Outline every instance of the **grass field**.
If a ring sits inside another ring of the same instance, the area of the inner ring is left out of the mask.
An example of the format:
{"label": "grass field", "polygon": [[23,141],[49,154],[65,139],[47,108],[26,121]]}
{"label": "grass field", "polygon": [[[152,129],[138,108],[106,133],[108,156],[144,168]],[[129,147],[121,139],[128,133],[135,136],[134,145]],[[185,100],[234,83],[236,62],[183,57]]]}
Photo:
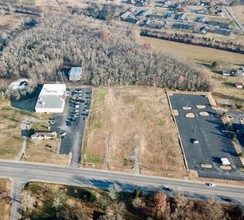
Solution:
{"label": "grass field", "polygon": [[27,144],[27,148],[26,153],[22,160],[25,161],[35,162],[46,163],[50,163],[62,165],[68,165],[69,160],[69,156],[59,155],[59,144],[60,144],[58,140],[40,140],[36,141],[32,140],[29,140]]}
{"label": "grass field", "polygon": [[[5,199],[0,199],[0,219],[3,220],[9,220],[10,214],[10,210],[11,206],[8,202],[7,203]],[[5,179],[0,179],[0,192],[4,192],[4,191],[8,193],[8,195],[10,195],[11,187],[11,182],[9,180]]]}
{"label": "grass field", "polygon": [[8,99],[4,99],[6,100],[0,100],[0,138],[1,142],[0,147],[0,158],[3,159],[13,159],[17,156],[19,151],[20,151],[22,145],[22,141],[21,132],[19,127],[19,123],[22,117],[24,117],[26,113],[20,110],[14,109],[10,107],[9,108],[10,104]]}
{"label": "grass field", "polygon": [[239,65],[243,64],[244,60],[244,55],[215,49],[205,47],[190,45],[182,43],[175,42],[169,41],[153,38],[145,37],[141,37],[141,43],[144,44],[151,44],[153,49],[165,52],[189,59],[200,61],[204,62],[211,63],[214,61],[219,61],[232,63],[238,65]]}
{"label": "grass field", "polygon": [[130,158],[138,144],[140,147],[140,161],[143,174],[164,175],[164,176],[181,177],[186,174],[183,164],[183,159],[178,141],[178,137],[171,116],[166,97],[163,89],[148,87],[116,87],[114,88],[95,88],[93,91],[93,96],[88,125],[85,134],[83,157],[86,153],[85,160],[85,164],[95,165],[97,167],[103,167],[106,150],[106,145],[108,146],[109,164],[109,169],[133,172],[133,163]]}

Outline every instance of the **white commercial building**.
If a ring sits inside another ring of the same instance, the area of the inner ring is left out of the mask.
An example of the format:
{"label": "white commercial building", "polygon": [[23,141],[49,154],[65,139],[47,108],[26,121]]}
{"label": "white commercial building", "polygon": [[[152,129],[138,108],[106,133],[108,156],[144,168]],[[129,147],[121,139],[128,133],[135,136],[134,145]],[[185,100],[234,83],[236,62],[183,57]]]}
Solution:
{"label": "white commercial building", "polygon": [[66,85],[64,84],[44,84],[42,89],[39,95],[35,108],[36,112],[41,113],[61,113],[64,111],[66,95]]}

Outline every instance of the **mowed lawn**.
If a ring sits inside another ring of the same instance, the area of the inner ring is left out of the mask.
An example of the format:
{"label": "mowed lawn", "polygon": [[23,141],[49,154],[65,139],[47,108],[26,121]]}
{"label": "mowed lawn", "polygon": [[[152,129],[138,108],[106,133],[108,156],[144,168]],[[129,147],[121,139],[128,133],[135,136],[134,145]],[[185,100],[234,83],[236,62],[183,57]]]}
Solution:
{"label": "mowed lawn", "polygon": [[181,43],[170,41],[153,38],[147,37],[141,37],[141,44],[151,44],[153,49],[165,52],[188,59],[190,59],[204,62],[211,63],[215,61],[220,61],[230,63],[237,65],[243,65],[244,61],[244,55],[242,54],[234,53],[226,51],[209,48],[205,47],[197,46]]}
{"label": "mowed lawn", "polygon": [[98,88],[93,89],[93,93],[91,109],[86,131],[83,149],[83,157],[82,164],[85,166],[92,166],[98,168],[104,166],[106,150],[107,149],[108,154],[109,169],[134,173],[132,157],[136,146],[140,146],[140,151],[141,173],[146,174],[160,175],[174,177],[182,177],[185,173],[182,155],[175,126],[172,119],[164,90],[159,88],[130,86],[126,87]]}

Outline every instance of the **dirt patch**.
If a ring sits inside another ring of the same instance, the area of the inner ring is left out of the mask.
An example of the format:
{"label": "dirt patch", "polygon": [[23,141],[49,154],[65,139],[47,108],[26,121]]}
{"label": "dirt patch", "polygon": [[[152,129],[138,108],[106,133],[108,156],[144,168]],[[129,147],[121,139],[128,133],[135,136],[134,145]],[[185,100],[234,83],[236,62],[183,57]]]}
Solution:
{"label": "dirt patch", "polygon": [[231,166],[221,166],[219,167],[223,170],[231,170],[232,169]]}
{"label": "dirt patch", "polygon": [[193,108],[186,106],[185,106],[181,108],[183,108],[183,110],[191,110]]}
{"label": "dirt patch", "polygon": [[181,177],[185,174],[183,159],[178,141],[177,131],[172,120],[171,113],[169,109],[166,96],[163,89],[148,87],[118,87],[112,88],[94,89],[90,115],[83,149],[85,149],[84,155],[86,155],[85,164],[90,163],[96,164],[96,167],[103,167],[105,156],[106,148],[109,148],[109,170],[117,170],[130,172],[134,172],[133,163],[134,150],[138,146],[140,146],[141,173],[146,174]]}
{"label": "dirt patch", "polygon": [[184,116],[187,118],[195,118],[195,117],[194,113],[188,113]]}
{"label": "dirt patch", "polygon": [[208,169],[212,168],[212,165],[210,164],[201,164],[201,167],[206,168],[210,168]]}
{"label": "dirt patch", "polygon": [[209,113],[207,112],[199,112],[199,115],[204,116],[209,116]]}
{"label": "dirt patch", "polygon": [[195,106],[199,109],[205,109],[207,107],[204,105],[197,105]]}

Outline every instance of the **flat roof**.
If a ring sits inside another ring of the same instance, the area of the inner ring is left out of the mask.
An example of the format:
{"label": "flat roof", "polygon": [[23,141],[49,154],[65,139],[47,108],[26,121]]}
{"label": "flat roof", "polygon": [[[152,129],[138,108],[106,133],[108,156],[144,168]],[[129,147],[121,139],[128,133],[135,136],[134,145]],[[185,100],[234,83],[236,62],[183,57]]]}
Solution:
{"label": "flat roof", "polygon": [[66,86],[65,84],[44,84],[42,89],[40,93],[35,107],[36,111],[40,111],[40,109],[46,110],[46,111],[50,111],[50,109],[60,109],[61,112],[64,107],[65,100]]}
{"label": "flat roof", "polygon": [[80,80],[82,72],[82,68],[80,67],[72,67],[69,73],[69,79],[72,80]]}

